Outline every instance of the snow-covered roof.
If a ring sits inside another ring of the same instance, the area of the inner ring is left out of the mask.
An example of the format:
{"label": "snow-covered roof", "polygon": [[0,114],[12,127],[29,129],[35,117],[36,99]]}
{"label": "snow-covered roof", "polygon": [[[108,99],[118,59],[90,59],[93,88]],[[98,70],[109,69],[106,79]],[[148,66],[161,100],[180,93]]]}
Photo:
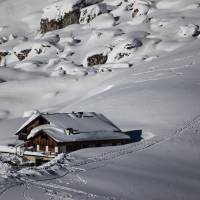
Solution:
{"label": "snow-covered roof", "polygon": [[32,130],[28,137],[28,139],[30,139],[36,136],[41,133],[41,130],[45,132],[46,134],[57,142],[61,142],[59,143],[66,142],[74,142],[87,141],[106,140],[111,140],[126,139],[130,139],[130,137],[129,136],[125,134],[120,132],[107,131],[103,131],[85,132],[81,132],[77,134],[73,134],[69,135],[65,133],[64,129],[60,129],[54,126],[50,125],[42,125],[37,127]]}
{"label": "snow-covered roof", "polygon": [[21,130],[29,124],[34,120],[40,116],[40,113],[34,113],[30,118],[29,117],[27,121],[25,121],[25,124],[24,122],[16,132],[16,135],[19,131],[20,133],[20,129]]}
{"label": "snow-covered roof", "polygon": [[50,123],[54,124],[58,127],[63,128],[71,128],[75,130],[77,130],[81,132],[98,131],[120,131],[118,127],[117,127],[104,116],[105,115],[95,113],[93,112],[84,112],[82,115],[82,117],[78,116],[78,113],[66,113],[46,114],[42,114],[42,118],[43,117],[49,121]]}
{"label": "snow-covered roof", "polygon": [[[48,133],[52,133],[52,135],[50,134],[50,136],[51,136],[59,134],[59,133],[64,134],[64,129],[61,129],[54,126],[53,125],[45,124],[46,125],[41,125],[36,127],[32,129],[30,133],[27,137],[27,139],[30,139],[34,137],[41,131],[46,131],[44,132]],[[57,141],[55,137],[52,138],[55,139]]]}
{"label": "snow-covered roof", "polygon": [[31,122],[39,117],[43,117],[45,119],[51,124],[52,124],[58,128],[63,129],[71,128],[80,132],[109,131],[120,131],[120,129],[116,126],[102,114],[98,114],[93,112],[84,112],[82,113],[68,113],[40,114],[38,113],[33,115],[18,129],[16,133],[18,133],[24,128],[31,123]]}

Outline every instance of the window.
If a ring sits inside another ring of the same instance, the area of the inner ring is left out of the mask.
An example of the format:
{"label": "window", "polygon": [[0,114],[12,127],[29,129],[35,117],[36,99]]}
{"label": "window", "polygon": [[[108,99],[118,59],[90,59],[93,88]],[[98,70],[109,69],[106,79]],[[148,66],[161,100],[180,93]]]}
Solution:
{"label": "window", "polygon": [[74,133],[73,129],[72,128],[68,128],[64,130],[64,131],[66,135],[70,135]]}

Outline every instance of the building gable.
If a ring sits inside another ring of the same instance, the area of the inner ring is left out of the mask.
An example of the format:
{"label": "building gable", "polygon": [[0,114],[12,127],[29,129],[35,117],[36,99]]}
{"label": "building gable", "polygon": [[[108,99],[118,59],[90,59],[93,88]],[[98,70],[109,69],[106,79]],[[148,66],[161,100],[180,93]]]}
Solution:
{"label": "building gable", "polygon": [[19,135],[21,134],[25,136],[26,134],[26,136],[30,133],[32,129],[40,125],[47,124],[51,123],[50,122],[44,118],[44,117],[40,115],[35,115],[37,116],[33,116],[28,119],[17,131],[17,132],[14,134]]}

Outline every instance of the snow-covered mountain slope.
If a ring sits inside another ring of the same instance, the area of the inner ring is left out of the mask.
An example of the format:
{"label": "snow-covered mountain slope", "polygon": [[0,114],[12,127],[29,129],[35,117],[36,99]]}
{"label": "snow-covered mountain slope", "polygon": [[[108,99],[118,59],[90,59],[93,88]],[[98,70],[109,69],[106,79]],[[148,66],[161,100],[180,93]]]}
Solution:
{"label": "snow-covered mountain slope", "polygon": [[[0,133],[1,144],[8,144],[15,139],[12,132],[23,119],[10,119],[22,117],[25,111],[34,110],[54,112],[89,111],[102,112],[123,130],[142,129],[145,140],[138,144],[133,144],[122,147],[113,147],[83,150],[75,152],[69,157],[65,155],[46,168],[38,169],[25,169],[17,172],[8,165],[0,162],[0,199],[38,199],[176,199],[190,199],[198,200],[200,194],[199,153],[200,75],[200,29],[200,2],[196,0],[107,0],[101,1],[79,0],[47,1],[31,0],[0,0]],[[39,182],[32,181],[36,179],[44,180]],[[13,126],[4,127],[15,122]],[[35,175],[29,177],[27,173]]]}

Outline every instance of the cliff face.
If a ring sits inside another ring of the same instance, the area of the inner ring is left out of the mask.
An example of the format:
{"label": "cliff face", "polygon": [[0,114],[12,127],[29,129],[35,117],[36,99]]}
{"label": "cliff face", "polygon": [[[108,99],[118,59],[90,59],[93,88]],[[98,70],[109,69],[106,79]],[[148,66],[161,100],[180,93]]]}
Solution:
{"label": "cliff face", "polygon": [[96,54],[94,55],[93,55],[87,58],[88,66],[99,65],[101,64],[105,64],[107,60],[107,55],[104,56],[103,54]]}
{"label": "cliff face", "polygon": [[[42,33],[44,33],[55,30],[60,29],[72,24],[79,24],[80,21],[81,11],[82,8],[85,8],[83,12],[84,13],[88,13],[87,11],[87,7],[89,7],[94,4],[101,2],[101,0],[88,1],[86,0],[64,0],[64,1],[57,3],[56,3],[45,8],[44,9],[44,13],[41,20],[40,25],[41,34]],[[101,6],[102,9],[96,9],[97,15],[94,11],[95,9],[93,9],[89,8],[90,12],[92,12],[91,16],[87,15],[86,14],[87,19],[92,19],[94,18],[101,13],[103,13],[100,11],[104,9],[104,13],[105,12],[105,8]],[[84,18],[83,20],[84,16],[82,13],[81,21],[85,21]],[[87,20],[88,22],[91,20]]]}
{"label": "cliff face", "polygon": [[71,11],[69,12],[64,14],[64,16],[59,19],[55,20],[55,19],[50,20],[48,19],[41,19],[40,26],[41,33],[45,33],[51,31],[57,30],[65,27],[72,24],[78,24],[79,22],[80,15],[80,11],[81,10],[77,9],[73,11]]}

